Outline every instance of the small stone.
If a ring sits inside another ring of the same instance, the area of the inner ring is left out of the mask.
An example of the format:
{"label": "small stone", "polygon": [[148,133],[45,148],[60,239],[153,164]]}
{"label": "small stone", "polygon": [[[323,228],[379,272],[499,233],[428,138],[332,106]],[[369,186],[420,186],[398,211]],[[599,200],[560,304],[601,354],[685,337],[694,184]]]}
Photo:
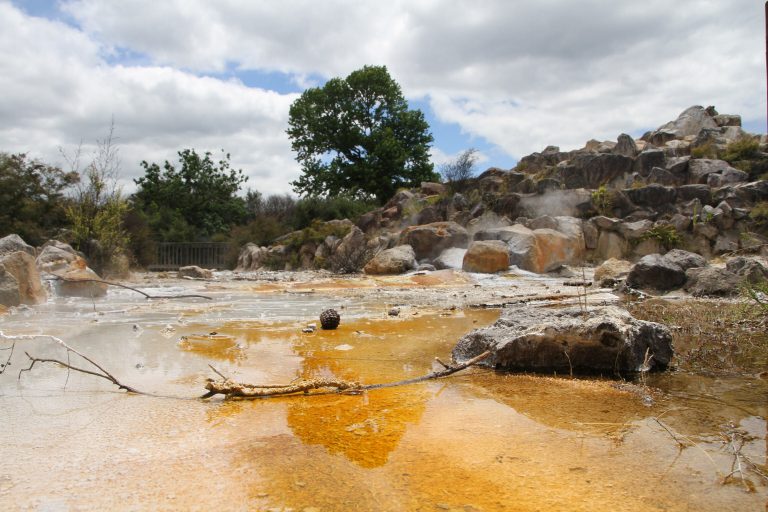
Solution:
{"label": "small stone", "polygon": [[400,313],[400,309],[395,307],[396,308],[392,308],[388,311],[388,315],[394,317],[398,316]]}

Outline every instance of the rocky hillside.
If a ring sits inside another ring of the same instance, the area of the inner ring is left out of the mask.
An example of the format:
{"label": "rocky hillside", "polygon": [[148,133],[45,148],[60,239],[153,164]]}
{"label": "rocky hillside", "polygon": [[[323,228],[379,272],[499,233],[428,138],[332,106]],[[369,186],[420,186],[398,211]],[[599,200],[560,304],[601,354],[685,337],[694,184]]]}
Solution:
{"label": "rocky hillside", "polygon": [[423,183],[418,189],[400,191],[384,206],[361,216],[357,221],[334,221],[284,236],[268,248],[248,244],[241,252],[238,270],[320,268],[346,272],[362,269],[369,273],[398,273],[417,268],[461,268],[476,272],[495,272],[513,265],[538,273],[555,271],[563,265],[597,264],[611,258],[635,261],[648,254],[663,254],[675,247],[707,257],[743,250],[760,250],[768,240],[768,160],[765,137],[743,132],[740,115],[719,115],[713,107],[692,106],[676,118],[636,140],[623,133],[614,141],[589,141],[579,150],[564,152],[553,146],[524,157],[513,170],[491,168],[466,184]]}

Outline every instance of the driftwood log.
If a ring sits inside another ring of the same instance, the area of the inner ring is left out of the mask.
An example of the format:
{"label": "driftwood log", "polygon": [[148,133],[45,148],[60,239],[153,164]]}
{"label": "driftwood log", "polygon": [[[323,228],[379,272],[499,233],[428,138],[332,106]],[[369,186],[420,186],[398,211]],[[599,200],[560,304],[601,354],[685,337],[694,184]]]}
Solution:
{"label": "driftwood log", "polygon": [[287,385],[256,385],[236,382],[227,377],[217,370],[211,367],[222,379],[208,379],[205,388],[209,391],[200,398],[208,398],[221,394],[226,399],[250,399],[301,394],[311,394],[310,391],[316,390],[315,394],[326,394],[335,393],[352,394],[377,389],[408,385],[420,382],[442,378],[463,370],[485,359],[491,355],[489,350],[459,365],[447,365],[436,359],[445,369],[416,378],[393,382],[363,385],[359,383],[336,379],[321,378],[300,380]]}

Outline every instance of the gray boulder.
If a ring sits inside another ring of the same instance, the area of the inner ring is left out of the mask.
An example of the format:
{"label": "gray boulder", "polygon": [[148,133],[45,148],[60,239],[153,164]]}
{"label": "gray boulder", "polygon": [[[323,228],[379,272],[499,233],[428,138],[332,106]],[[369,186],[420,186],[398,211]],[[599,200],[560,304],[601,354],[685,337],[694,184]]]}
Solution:
{"label": "gray boulder", "polygon": [[374,275],[397,274],[401,274],[415,268],[417,264],[413,248],[409,245],[400,245],[393,248],[384,250],[378,253],[368,262],[364,268],[364,273]]}
{"label": "gray boulder", "polygon": [[683,271],[690,269],[690,268],[703,267],[707,266],[707,262],[705,258],[698,254],[680,249],[672,249],[664,255],[665,260],[671,262],[680,267]]}
{"label": "gray boulder", "polygon": [[732,296],[738,293],[741,280],[739,276],[724,268],[710,266],[701,268],[691,268],[686,271],[686,279],[685,290],[693,295],[697,297],[712,296]]}
{"label": "gray boulder", "polygon": [[596,154],[582,154],[575,157],[565,166],[560,169],[561,180],[567,189],[581,188],[596,189],[605,184],[610,184],[615,181],[621,180],[632,171],[634,160],[627,156],[617,154],[600,153]]}
{"label": "gray boulder", "polygon": [[686,281],[686,275],[684,270],[680,266],[658,254],[651,254],[643,257],[633,266],[626,280],[627,285],[633,288],[648,289],[653,289],[661,291],[666,291],[681,287]]}
{"label": "gray boulder", "polygon": [[647,206],[655,208],[669,205],[674,203],[676,199],[676,190],[671,187],[667,187],[657,183],[653,183],[644,187],[626,189],[623,191],[633,203],[639,206]]}
{"label": "gray boulder", "polygon": [[491,351],[491,356],[479,364],[498,369],[518,371],[594,373],[619,374],[650,370],[666,370],[673,355],[672,338],[669,329],[661,324],[637,320],[626,311],[615,306],[559,309],[540,308],[528,305],[505,309],[500,319],[492,326],[471,332],[460,339],[451,354],[456,362],[464,362],[486,351]]}
{"label": "gray boulder", "polygon": [[696,136],[704,129],[717,129],[718,125],[708,111],[703,106],[691,106],[681,113],[676,120],[667,123],[658,128],[654,133],[659,132],[664,132],[672,134],[674,138],[682,139],[687,136]]}
{"label": "gray boulder", "polygon": [[710,175],[717,174],[721,175],[724,171],[729,170],[729,172],[738,170],[733,168],[726,161],[714,159],[705,159],[691,159],[689,162],[689,172],[691,183],[702,184],[707,184],[709,180]]}
{"label": "gray boulder", "polygon": [[36,253],[35,249],[29,245],[17,234],[11,234],[0,239],[0,256],[19,251],[24,252],[34,257]]}
{"label": "gray boulder", "polygon": [[65,270],[71,263],[78,259],[79,256],[73,248],[67,244],[55,241],[44,246],[41,252],[36,259],[36,264],[39,270],[53,273]]}
{"label": "gray boulder", "polygon": [[636,144],[634,140],[630,135],[622,133],[618,136],[617,141],[617,145],[613,149],[613,153],[629,157],[634,158],[637,153],[637,148]]}
{"label": "gray boulder", "polygon": [[739,276],[743,279],[750,283],[757,283],[763,281],[768,280],[768,268],[756,259],[740,256],[729,259],[726,263],[726,269],[731,272]]}
{"label": "gray boulder", "polygon": [[17,306],[20,304],[21,300],[19,286],[19,284],[14,275],[8,272],[3,265],[0,264],[0,305],[8,307]]}
{"label": "gray boulder", "polygon": [[265,247],[261,247],[254,243],[247,243],[241,250],[235,271],[247,271],[256,270],[262,267],[269,250]]}

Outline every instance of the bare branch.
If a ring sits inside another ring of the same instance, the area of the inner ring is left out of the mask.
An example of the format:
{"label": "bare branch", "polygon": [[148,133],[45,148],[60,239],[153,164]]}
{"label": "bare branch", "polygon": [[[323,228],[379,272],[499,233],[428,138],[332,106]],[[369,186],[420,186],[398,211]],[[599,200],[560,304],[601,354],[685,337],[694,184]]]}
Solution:
{"label": "bare branch", "polygon": [[213,300],[213,297],[196,294],[183,294],[159,296],[151,295],[143,291],[136,288],[119,283],[95,278],[68,278],[59,274],[51,273],[56,278],[66,282],[95,282],[118,287],[125,288],[143,295],[148,299],[152,300],[157,299],[171,299],[194,298],[200,298],[208,300]]}

